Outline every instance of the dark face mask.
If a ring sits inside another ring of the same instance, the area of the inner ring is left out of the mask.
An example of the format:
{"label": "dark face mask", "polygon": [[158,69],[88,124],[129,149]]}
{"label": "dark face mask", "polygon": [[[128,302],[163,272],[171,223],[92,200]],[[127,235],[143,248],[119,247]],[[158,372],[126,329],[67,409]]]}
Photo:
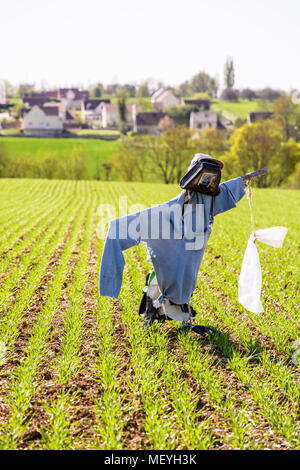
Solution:
{"label": "dark face mask", "polygon": [[221,170],[219,166],[213,163],[202,160],[189,170],[180,182],[180,186],[184,189],[211,195],[213,196],[218,195],[220,191],[219,186],[221,178]]}

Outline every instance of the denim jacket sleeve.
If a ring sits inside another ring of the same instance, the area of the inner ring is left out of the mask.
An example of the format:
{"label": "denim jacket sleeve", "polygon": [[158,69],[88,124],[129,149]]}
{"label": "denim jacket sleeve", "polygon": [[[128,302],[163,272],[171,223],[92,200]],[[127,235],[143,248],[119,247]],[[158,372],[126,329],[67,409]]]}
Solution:
{"label": "denim jacket sleeve", "polygon": [[121,225],[127,227],[134,215],[121,218],[122,219],[117,219],[111,222],[105,243],[101,262],[99,278],[99,292],[101,296],[108,296],[113,298],[117,298],[121,288],[125,263],[125,259],[122,252],[127,249],[139,243],[140,239],[136,238],[130,237],[127,230],[123,231],[123,236],[120,235],[121,229]]}
{"label": "denim jacket sleeve", "polygon": [[237,202],[240,201],[245,194],[245,188],[243,180],[241,177],[237,177],[221,184],[220,185],[220,193],[214,197],[214,205],[213,214],[214,216],[231,209],[235,207]]}

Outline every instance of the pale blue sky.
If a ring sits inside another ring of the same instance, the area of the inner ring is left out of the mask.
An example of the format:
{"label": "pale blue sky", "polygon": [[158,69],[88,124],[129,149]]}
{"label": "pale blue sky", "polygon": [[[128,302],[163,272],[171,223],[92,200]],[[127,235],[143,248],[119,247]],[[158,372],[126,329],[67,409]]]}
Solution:
{"label": "pale blue sky", "polygon": [[39,84],[43,80],[50,86],[86,85],[99,81],[105,84],[113,82],[126,83],[137,83],[149,77],[176,86],[202,70],[218,78],[223,88],[223,68],[227,55],[233,56],[237,78],[234,86],[260,88],[267,86],[284,89],[300,88],[300,64],[299,57],[300,35],[300,0],[292,0],[105,0],[0,0],[1,34],[1,54],[0,79],[6,78],[15,83],[32,82]]}

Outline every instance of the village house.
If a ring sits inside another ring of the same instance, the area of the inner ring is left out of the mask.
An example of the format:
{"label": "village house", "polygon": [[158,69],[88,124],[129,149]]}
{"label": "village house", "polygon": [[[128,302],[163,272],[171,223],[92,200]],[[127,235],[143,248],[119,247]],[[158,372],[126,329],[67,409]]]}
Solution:
{"label": "village house", "polygon": [[180,105],[180,97],[174,94],[170,89],[162,87],[163,88],[160,88],[152,94],[151,98],[151,102],[155,110],[156,111],[160,111],[164,109],[166,109],[172,106],[176,106]]}
{"label": "village house", "polygon": [[43,108],[48,107],[57,107],[58,109],[59,115],[63,121],[63,129],[78,127],[78,125],[76,117],[76,112],[75,110],[67,109],[65,105],[61,102],[49,101],[44,104]]}
{"label": "village house", "polygon": [[58,96],[57,97],[66,107],[71,108],[77,108],[81,109],[82,103],[82,101],[87,100],[88,100],[89,96],[89,92],[87,91],[81,91],[77,88],[60,88],[58,92]]}
{"label": "village house", "polygon": [[5,98],[1,98],[3,99],[0,99],[0,122],[3,121],[14,121],[14,119],[11,115],[10,113],[10,109],[14,107],[14,104],[10,103],[10,99]]}
{"label": "village house", "polygon": [[105,128],[118,128],[119,124],[119,113],[117,104],[101,102],[101,107],[100,107],[102,119],[102,127]]}
{"label": "village house", "polygon": [[135,121],[136,120],[136,116],[140,109],[140,107],[135,103],[127,103],[126,106],[126,117],[127,127],[133,130]]}
{"label": "village house", "polygon": [[83,121],[99,127],[102,125],[102,112],[103,106],[102,108],[101,103],[110,103],[110,99],[87,99],[89,100],[84,100],[82,101],[81,110],[81,117]]}
{"label": "village house", "polygon": [[160,120],[164,118],[166,115],[166,113],[160,112],[149,112],[145,113],[137,113],[135,117],[133,130],[141,134],[158,134],[160,133],[158,125],[159,125]]}
{"label": "village house", "polygon": [[198,130],[207,127],[217,128],[218,126],[218,117],[216,112],[210,111],[204,111],[196,112],[192,111],[190,115],[190,128],[196,130]]}
{"label": "village house", "polygon": [[27,112],[24,112],[23,116],[22,127],[21,127],[26,134],[44,134],[61,133],[63,130],[63,115],[62,117],[57,106],[49,106],[43,107],[35,105]]}
{"label": "village house", "polygon": [[270,119],[273,115],[273,113],[271,112],[250,112],[249,114],[248,112],[247,123],[247,124],[254,123],[258,121]]}
{"label": "village house", "polygon": [[[103,128],[118,128],[120,121],[118,106],[117,104],[102,102],[100,108],[102,116],[102,121],[101,123]],[[136,116],[138,111],[138,107],[136,103],[126,103],[126,123],[128,129],[133,129]]]}

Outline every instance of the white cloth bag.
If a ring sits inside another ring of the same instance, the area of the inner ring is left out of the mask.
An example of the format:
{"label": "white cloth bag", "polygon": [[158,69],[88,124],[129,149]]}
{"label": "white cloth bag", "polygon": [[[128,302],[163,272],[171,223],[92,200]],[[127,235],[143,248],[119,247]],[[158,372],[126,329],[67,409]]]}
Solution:
{"label": "white cloth bag", "polygon": [[255,243],[255,239],[274,247],[281,248],[288,229],[285,227],[278,226],[262,230],[258,230],[251,234],[246,249],[243,260],[239,279],[238,294],[238,299],[242,306],[253,313],[263,313],[264,311],[260,298],[262,281],[261,269],[258,252]]}

